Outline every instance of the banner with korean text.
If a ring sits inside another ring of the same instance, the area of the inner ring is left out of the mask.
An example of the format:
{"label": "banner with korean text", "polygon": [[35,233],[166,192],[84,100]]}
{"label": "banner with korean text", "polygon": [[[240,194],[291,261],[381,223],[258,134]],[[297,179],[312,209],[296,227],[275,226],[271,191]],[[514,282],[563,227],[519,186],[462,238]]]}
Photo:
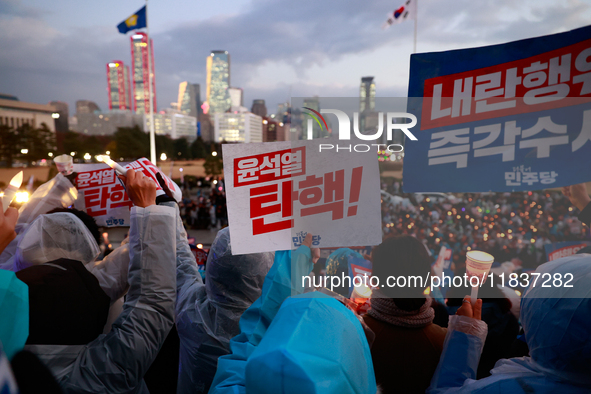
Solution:
{"label": "banner with korean text", "polygon": [[[108,227],[130,226],[130,209],[132,204],[122,184],[117,177],[114,170],[102,162],[98,164],[74,164],[74,171],[78,173],[75,182],[80,194],[76,206],[84,210],[97,221],[98,226]],[[156,178],[156,174],[160,172],[166,184],[173,194],[174,198],[179,202],[181,197],[181,190],[176,184],[166,176],[145,157],[124,165],[125,170],[132,169],[142,171],[144,175],[151,178],[157,184],[157,195],[165,194]]]}
{"label": "banner with korean text", "polygon": [[319,151],[321,140],[263,143],[233,144],[222,145],[231,241],[233,254],[240,254],[293,249],[300,245],[308,232],[313,234],[313,247],[333,247],[357,245],[378,245],[382,239],[381,228],[380,191],[378,162],[375,152]]}
{"label": "banner with korean text", "polygon": [[416,141],[406,140],[403,175],[404,192],[471,192],[536,190],[591,181],[591,62],[591,27],[584,27],[573,31],[486,47],[412,55],[410,73],[408,111],[417,116]]}

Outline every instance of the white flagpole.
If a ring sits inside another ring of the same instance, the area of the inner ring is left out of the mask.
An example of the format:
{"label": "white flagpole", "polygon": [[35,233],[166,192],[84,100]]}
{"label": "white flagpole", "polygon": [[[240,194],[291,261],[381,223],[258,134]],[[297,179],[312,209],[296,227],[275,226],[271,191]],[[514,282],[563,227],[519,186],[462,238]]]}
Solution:
{"label": "white flagpole", "polygon": [[418,13],[418,0],[413,0],[416,2],[415,5],[415,13],[414,32],[413,52],[414,53],[418,52],[417,51],[417,33]]}
{"label": "white flagpole", "polygon": [[150,133],[150,158],[151,162],[155,165],[157,164],[156,157],[155,137],[154,124],[154,116],[152,84],[153,79],[152,76],[152,71],[151,44],[151,40],[149,32],[148,13],[148,0],[145,0],[146,6],[146,30],[147,36],[148,58],[149,87],[149,99]]}

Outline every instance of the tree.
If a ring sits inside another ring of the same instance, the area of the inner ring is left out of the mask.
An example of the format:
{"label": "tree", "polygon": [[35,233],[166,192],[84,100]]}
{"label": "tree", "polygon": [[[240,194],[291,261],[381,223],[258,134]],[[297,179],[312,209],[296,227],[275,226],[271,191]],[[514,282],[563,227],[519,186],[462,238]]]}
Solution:
{"label": "tree", "polygon": [[17,131],[11,128],[7,125],[0,125],[0,160],[5,162],[6,167],[12,167],[14,160],[20,153],[19,147],[20,143],[20,137]]}
{"label": "tree", "polygon": [[134,159],[132,160],[143,157],[149,157],[150,152],[149,135],[142,131],[137,125],[133,127],[120,127],[114,134],[114,140],[116,144],[116,150],[111,152],[111,156],[115,158]]}
{"label": "tree", "polygon": [[184,138],[180,138],[173,140],[174,152],[175,152],[173,156],[174,159],[188,159],[190,158],[190,154],[189,145],[186,139]]}
{"label": "tree", "polygon": [[200,136],[190,145],[190,149],[191,157],[194,159],[200,159],[205,158],[209,155],[206,149],[206,145],[203,140],[201,136]]}
{"label": "tree", "polygon": [[222,174],[223,172],[223,164],[222,159],[218,156],[213,156],[209,155],[206,159],[203,165],[206,175],[211,176],[217,176]]}

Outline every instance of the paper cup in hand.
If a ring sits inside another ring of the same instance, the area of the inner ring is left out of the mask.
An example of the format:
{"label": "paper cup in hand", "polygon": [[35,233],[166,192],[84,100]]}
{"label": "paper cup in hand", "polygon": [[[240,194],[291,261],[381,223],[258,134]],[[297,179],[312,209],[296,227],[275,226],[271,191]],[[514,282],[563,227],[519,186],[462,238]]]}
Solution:
{"label": "paper cup in hand", "polygon": [[70,155],[64,154],[54,158],[54,162],[59,172],[65,176],[68,175],[72,174],[73,170],[73,159]]}
{"label": "paper cup in hand", "polygon": [[487,276],[494,261],[494,257],[487,253],[479,251],[468,251],[466,255],[466,273],[469,278],[476,276],[482,281],[481,286],[486,280]]}

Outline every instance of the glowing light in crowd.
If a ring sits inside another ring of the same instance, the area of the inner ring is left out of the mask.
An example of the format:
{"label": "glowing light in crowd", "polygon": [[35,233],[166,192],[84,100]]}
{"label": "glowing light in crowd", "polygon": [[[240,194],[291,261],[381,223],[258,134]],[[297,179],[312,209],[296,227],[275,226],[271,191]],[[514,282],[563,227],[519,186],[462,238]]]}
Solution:
{"label": "glowing light in crowd", "polygon": [[15,196],[15,201],[20,204],[25,203],[29,201],[29,193],[25,191],[21,192],[17,192]]}
{"label": "glowing light in crowd", "polygon": [[213,151],[212,154],[212,156],[217,156],[217,152],[215,151]]}
{"label": "glowing light in crowd", "polygon": [[203,245],[202,244],[198,244],[195,246],[199,249],[202,249],[203,247]]}
{"label": "glowing light in crowd", "polygon": [[71,156],[75,156],[76,152],[73,151],[71,152],[70,153]]}
{"label": "glowing light in crowd", "polygon": [[58,119],[60,117],[59,113],[52,113],[52,118],[54,119]]}
{"label": "glowing light in crowd", "polygon": [[167,160],[167,156],[166,153],[162,153],[160,156],[160,160],[163,161]]}
{"label": "glowing light in crowd", "polygon": [[89,160],[93,157],[88,153],[85,153],[84,158],[85,160]]}
{"label": "glowing light in crowd", "polygon": [[49,152],[48,155],[49,157],[53,157],[54,154],[51,152]]}
{"label": "glowing light in crowd", "polygon": [[21,149],[21,154],[27,154],[28,153],[28,149]]}
{"label": "glowing light in crowd", "polygon": [[111,153],[110,151],[106,151],[105,153],[108,157]]}

